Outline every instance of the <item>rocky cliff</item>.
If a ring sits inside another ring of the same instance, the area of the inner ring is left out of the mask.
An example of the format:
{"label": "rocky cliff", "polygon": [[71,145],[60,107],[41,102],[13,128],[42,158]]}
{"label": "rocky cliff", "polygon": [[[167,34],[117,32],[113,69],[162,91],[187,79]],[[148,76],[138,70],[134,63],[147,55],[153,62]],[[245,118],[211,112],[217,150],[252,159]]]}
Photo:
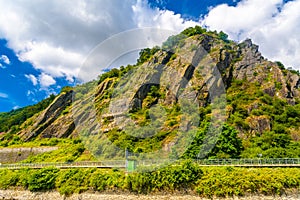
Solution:
{"label": "rocky cliff", "polygon": [[[141,145],[145,145],[139,138],[148,138],[147,146],[153,139],[166,148],[172,148],[175,129],[189,131],[200,126],[203,121],[213,121],[206,118],[217,116],[218,120],[229,124],[237,130],[240,138],[245,140],[272,131],[279,133],[277,128],[286,122],[282,115],[276,111],[278,105],[292,126],[282,128],[281,132],[289,135],[295,142],[299,136],[300,119],[295,116],[299,113],[300,85],[299,72],[285,69],[280,62],[272,62],[263,57],[259,51],[259,47],[249,39],[240,43],[232,42],[215,32],[208,32],[204,30],[193,32],[188,29],[179,35],[170,37],[161,48],[151,52],[147,51],[142,52],[139,64],[119,69],[117,75],[108,74],[104,80],[78,86],[66,92],[59,94],[49,107],[24,123],[17,134],[26,141],[36,138],[67,137],[76,137],[80,135],[92,135],[94,139],[101,140],[107,138],[114,143],[118,143],[119,147],[125,147],[121,143],[127,139],[137,142]],[[157,132],[155,134],[140,128],[140,135],[133,133],[125,136],[120,133],[125,130],[135,130],[137,125],[144,125]],[[162,119],[159,125],[150,123],[154,119]],[[218,109],[209,109],[215,105]],[[289,108],[294,113],[290,116]],[[159,108],[165,109],[164,114]],[[185,110],[190,110],[186,114]],[[137,147],[134,151],[139,151]],[[199,116],[191,116],[195,114]]]}

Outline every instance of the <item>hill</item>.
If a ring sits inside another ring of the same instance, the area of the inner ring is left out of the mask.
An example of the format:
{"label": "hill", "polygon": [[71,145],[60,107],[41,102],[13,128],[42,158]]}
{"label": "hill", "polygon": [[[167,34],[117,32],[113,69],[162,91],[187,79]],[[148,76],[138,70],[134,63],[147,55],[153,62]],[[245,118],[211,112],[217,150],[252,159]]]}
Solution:
{"label": "hill", "polygon": [[[55,138],[70,138],[67,143],[77,147],[71,161],[81,158],[83,152],[90,152],[97,158],[108,159],[124,157],[124,150],[137,157],[159,158],[252,158],[261,157],[272,158],[300,156],[300,77],[298,71],[285,69],[281,62],[272,62],[263,57],[258,50],[258,46],[248,39],[240,43],[230,41],[225,33],[210,32],[200,27],[185,29],[181,34],[172,36],[159,47],[142,50],[136,65],[130,65],[112,70],[99,76],[99,80],[80,85],[73,88],[65,87],[46,108],[34,110],[35,115],[27,115],[21,120],[2,130],[1,146],[33,144],[41,144],[43,140],[57,144],[64,140]],[[11,118],[2,118],[8,113],[2,113],[1,126],[7,125]],[[46,157],[34,158],[30,161],[44,161]],[[78,146],[81,141],[87,151]]]}

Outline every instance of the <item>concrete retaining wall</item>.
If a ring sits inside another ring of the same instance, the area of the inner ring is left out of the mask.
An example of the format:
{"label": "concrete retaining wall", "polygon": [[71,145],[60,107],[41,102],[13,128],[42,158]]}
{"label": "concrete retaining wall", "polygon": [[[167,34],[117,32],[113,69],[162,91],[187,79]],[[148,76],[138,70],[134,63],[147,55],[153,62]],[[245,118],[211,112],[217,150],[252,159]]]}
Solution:
{"label": "concrete retaining wall", "polygon": [[0,151],[0,163],[13,163],[21,161],[25,159],[29,156],[31,155],[35,155],[51,151],[58,149],[58,147],[37,147],[27,148],[23,147],[21,148],[1,148]]}

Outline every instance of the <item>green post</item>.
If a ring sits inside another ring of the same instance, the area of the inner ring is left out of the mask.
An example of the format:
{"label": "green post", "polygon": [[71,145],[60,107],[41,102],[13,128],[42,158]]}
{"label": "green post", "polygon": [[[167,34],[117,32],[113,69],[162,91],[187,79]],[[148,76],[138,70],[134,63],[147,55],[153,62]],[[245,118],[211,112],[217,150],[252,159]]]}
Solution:
{"label": "green post", "polygon": [[136,160],[134,160],[127,157],[129,157],[129,153],[126,147],[125,152],[126,168],[127,172],[131,172],[135,171],[136,167],[136,162],[137,164]]}
{"label": "green post", "polygon": [[127,163],[127,167],[126,165],[127,169],[127,172],[131,172],[135,171],[136,167],[136,161],[134,160],[128,160],[126,161]]}

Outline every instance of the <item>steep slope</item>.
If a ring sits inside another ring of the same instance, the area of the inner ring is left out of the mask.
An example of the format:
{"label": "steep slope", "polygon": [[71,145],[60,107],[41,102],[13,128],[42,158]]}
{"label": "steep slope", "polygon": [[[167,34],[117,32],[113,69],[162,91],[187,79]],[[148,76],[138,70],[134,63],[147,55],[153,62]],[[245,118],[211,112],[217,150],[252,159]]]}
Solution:
{"label": "steep slope", "polygon": [[0,113],[0,122],[1,126],[0,128],[0,132],[6,132],[14,126],[15,126],[15,131],[17,131],[17,127],[20,125],[29,118],[33,116],[35,114],[47,108],[52,101],[53,101],[55,97],[54,95],[50,95],[50,97],[40,102],[35,105],[28,106],[23,108],[16,109],[6,113]]}
{"label": "steep slope", "polygon": [[191,157],[256,157],[261,154],[265,157],[299,157],[300,119],[300,81],[299,72],[285,69],[280,62],[272,62],[262,57],[257,46],[248,39],[239,44],[228,40],[225,33],[208,32],[200,27],[186,29],[180,35],[172,36],[159,48],[148,49],[142,50],[137,64],[112,70],[101,76],[98,82],[90,82],[65,91],[58,95],[48,108],[25,122],[17,134],[22,140],[27,141],[35,139],[57,137],[80,137],[88,149],[101,158],[123,157],[124,148],[135,153],[160,152],[161,155],[166,154],[170,157],[186,156]]}

